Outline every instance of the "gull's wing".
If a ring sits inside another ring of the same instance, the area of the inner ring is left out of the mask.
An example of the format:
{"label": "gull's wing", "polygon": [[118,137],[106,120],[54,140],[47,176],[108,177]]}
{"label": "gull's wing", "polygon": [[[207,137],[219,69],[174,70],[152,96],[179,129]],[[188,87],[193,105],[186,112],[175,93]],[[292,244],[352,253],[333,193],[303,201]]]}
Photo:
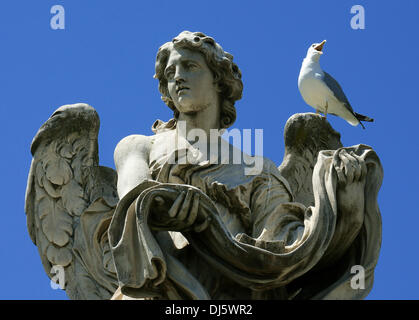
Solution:
{"label": "gull's wing", "polygon": [[304,204],[306,206],[310,206],[314,205],[312,178],[313,170],[317,160],[318,153],[322,150],[335,150],[341,147],[340,134],[333,129],[327,120],[320,115],[312,113],[296,114],[289,118],[285,126],[284,130],[285,150],[283,162],[278,168],[281,174],[288,182],[291,188],[294,197],[294,201]]}
{"label": "gull's wing", "polygon": [[327,86],[332,92],[335,97],[341,102],[342,102],[349,111],[354,114],[354,112],[351,105],[344,92],[340,85],[331,75],[324,71],[323,70],[324,75],[323,80]]}
{"label": "gull's wing", "polygon": [[116,191],[116,172],[112,169],[98,166],[98,141],[99,117],[93,108],[85,104],[61,106],[41,127],[32,142],[31,150],[33,158],[28,178],[25,202],[28,229],[31,239],[38,248],[42,263],[48,276],[61,279],[53,275],[60,267],[64,275],[66,293],[72,299],[105,299],[110,297],[117,288],[116,276],[111,259],[107,237],[107,228],[118,199]]}

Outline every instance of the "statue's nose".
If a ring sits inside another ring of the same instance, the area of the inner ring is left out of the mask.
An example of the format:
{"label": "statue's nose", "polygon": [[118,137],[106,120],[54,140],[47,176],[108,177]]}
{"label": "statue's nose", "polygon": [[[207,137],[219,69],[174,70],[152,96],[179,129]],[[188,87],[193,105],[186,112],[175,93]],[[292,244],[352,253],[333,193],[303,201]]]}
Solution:
{"label": "statue's nose", "polygon": [[176,82],[177,83],[181,83],[186,81],[185,71],[184,68],[180,67],[177,67],[175,71],[174,78],[174,79]]}
{"label": "statue's nose", "polygon": [[185,79],[182,77],[179,77],[175,78],[176,85],[177,85],[181,84],[185,82]]}

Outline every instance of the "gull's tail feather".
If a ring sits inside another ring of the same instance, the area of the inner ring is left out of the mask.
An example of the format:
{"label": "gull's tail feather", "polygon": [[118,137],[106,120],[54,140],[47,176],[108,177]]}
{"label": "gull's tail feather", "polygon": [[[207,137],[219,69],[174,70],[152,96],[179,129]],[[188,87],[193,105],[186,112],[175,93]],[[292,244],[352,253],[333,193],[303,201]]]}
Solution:
{"label": "gull's tail feather", "polygon": [[372,122],[375,120],[367,116],[363,115],[360,114],[355,112],[355,114],[356,118],[360,121]]}
{"label": "gull's tail feather", "polygon": [[372,122],[374,121],[374,119],[364,115],[354,112],[355,117],[359,120],[359,122],[361,125],[364,130],[365,128],[361,121]]}

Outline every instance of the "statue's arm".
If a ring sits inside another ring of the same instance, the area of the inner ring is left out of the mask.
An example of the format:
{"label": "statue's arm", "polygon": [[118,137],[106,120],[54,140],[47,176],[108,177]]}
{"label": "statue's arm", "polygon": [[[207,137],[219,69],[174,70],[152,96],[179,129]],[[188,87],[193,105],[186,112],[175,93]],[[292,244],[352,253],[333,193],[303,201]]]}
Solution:
{"label": "statue's arm", "polygon": [[151,179],[151,174],[150,174],[148,161],[151,142],[150,137],[139,135],[131,135],[121,140],[116,147],[114,153],[114,160],[118,177],[117,188],[118,194],[120,199],[141,182],[147,179]]}

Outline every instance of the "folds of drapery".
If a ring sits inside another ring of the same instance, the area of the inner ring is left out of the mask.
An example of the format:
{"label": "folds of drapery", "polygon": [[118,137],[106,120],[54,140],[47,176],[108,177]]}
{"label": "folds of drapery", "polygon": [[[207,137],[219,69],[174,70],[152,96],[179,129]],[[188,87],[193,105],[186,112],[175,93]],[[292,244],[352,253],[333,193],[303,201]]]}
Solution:
{"label": "folds of drapery", "polygon": [[[371,288],[374,269],[378,259],[381,239],[381,218],[377,203],[377,197],[382,179],[382,169],[378,158],[371,148],[361,145],[344,149],[354,152],[366,162],[368,170],[364,191],[365,201],[364,224],[352,246],[332,246],[338,250],[344,247],[348,265],[325,287],[310,280],[310,271],[322,260],[334,237],[339,214],[336,198],[337,176],[332,165],[333,151],[321,151],[313,173],[315,207],[306,208],[298,203],[284,202],[284,198],[276,194],[284,191],[283,179],[272,165],[267,165],[261,175],[252,179],[235,176],[235,183],[225,183],[224,196],[237,195],[237,189],[247,194],[249,198],[232,199],[231,203],[248,202],[250,220],[253,224],[250,232],[232,232],[223,223],[213,197],[207,196],[212,193],[197,181],[204,181],[207,186],[212,185],[210,175],[217,177],[217,191],[223,177],[218,172],[227,169],[226,165],[212,165],[201,170],[195,166],[183,166],[184,176],[191,176],[184,183],[170,183],[170,174],[159,181],[145,181],[130,192],[119,202],[109,229],[109,238],[119,282],[123,294],[133,297],[155,297],[174,299],[211,299],[205,288],[175,257],[173,244],[166,230],[154,231],[150,223],[151,203],[154,196],[162,193],[174,199],[180,191],[191,188],[200,194],[200,212],[204,212],[211,217],[212,221],[207,229],[201,233],[182,232],[194,250],[208,265],[240,285],[259,292],[284,286],[303,277],[307,277],[305,284],[310,287],[308,298],[323,299],[341,299],[364,298]],[[365,290],[354,290],[350,285],[351,275],[350,270],[353,264],[359,264],[365,268]],[[336,252],[339,257],[344,252]],[[348,260],[347,255],[354,255]]]}

